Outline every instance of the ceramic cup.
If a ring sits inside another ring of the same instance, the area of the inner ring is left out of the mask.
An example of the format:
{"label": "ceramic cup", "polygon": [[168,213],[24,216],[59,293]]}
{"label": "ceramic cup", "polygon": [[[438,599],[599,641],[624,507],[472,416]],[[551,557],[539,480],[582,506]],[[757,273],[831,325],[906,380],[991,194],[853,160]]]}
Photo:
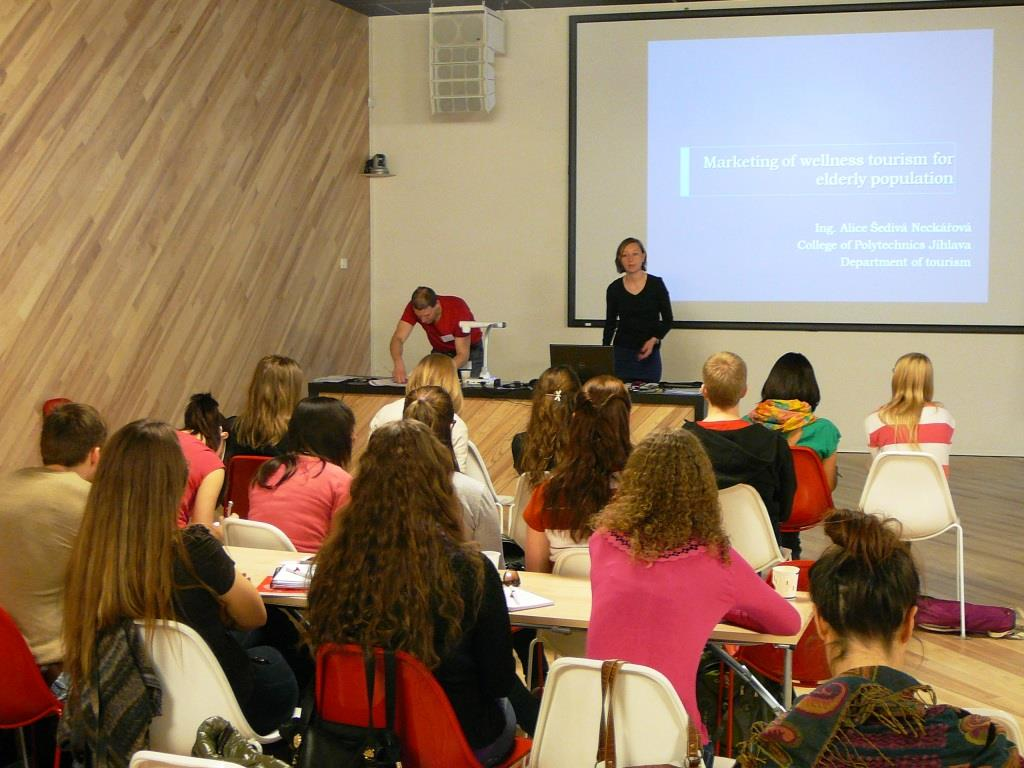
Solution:
{"label": "ceramic cup", "polygon": [[777,565],[772,570],[772,577],[775,590],[781,596],[787,599],[794,599],[796,596],[799,571],[799,567],[788,565]]}

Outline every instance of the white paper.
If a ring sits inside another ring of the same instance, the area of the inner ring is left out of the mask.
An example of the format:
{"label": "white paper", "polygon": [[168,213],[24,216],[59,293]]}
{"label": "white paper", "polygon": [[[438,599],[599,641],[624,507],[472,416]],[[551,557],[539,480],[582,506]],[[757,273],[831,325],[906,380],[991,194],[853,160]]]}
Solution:
{"label": "white paper", "polygon": [[554,601],[544,597],[517,587],[504,586],[507,607],[510,612],[532,609],[554,605]]}

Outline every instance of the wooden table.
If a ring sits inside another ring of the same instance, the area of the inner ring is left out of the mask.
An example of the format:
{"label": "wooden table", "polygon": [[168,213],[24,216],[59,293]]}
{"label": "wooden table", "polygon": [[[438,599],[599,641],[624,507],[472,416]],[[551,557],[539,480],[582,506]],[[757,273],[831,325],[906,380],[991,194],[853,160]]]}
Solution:
{"label": "wooden table", "polygon": [[[510,612],[512,625],[572,631],[585,631],[589,625],[591,596],[589,580],[521,571],[521,588],[554,601],[553,605],[530,610]],[[801,618],[800,630],[795,635],[777,635],[762,633],[729,624],[717,624],[712,633],[710,640],[717,643],[748,644],[772,644],[785,650],[785,674],[783,683],[784,705],[788,709],[792,702],[792,651],[810,620],[812,615],[812,605],[807,593],[800,592],[793,603]],[[283,561],[306,558],[308,554],[237,547],[225,547],[237,566],[257,585]],[[306,593],[302,592],[264,594],[264,601],[269,604],[303,608],[307,605]]]}

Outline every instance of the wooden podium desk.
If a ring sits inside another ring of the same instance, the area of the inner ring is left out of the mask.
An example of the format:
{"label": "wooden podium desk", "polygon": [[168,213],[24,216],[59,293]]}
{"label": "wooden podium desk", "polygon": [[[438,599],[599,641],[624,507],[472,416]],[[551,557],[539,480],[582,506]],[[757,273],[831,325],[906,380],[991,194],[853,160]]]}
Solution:
{"label": "wooden podium desk", "polygon": [[[512,495],[517,477],[512,465],[511,440],[514,435],[525,430],[529,418],[532,390],[526,386],[510,389],[467,387],[463,389],[464,403],[460,416],[467,424],[470,438],[480,450],[498,493]],[[672,393],[652,392],[632,393],[631,429],[634,445],[655,430],[677,428],[684,422],[703,418],[705,411],[704,399],[697,392],[689,391]],[[336,382],[317,380],[308,383],[309,396],[329,396],[341,399],[352,409],[356,418],[354,458],[361,454],[367,440],[369,423],[380,407],[404,396],[404,386],[373,387],[362,380]]]}

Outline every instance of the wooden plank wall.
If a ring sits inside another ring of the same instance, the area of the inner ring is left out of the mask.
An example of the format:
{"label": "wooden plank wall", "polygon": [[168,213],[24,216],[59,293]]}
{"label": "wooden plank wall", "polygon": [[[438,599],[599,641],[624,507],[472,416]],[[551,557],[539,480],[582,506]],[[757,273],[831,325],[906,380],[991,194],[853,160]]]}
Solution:
{"label": "wooden plank wall", "polygon": [[[254,362],[268,352],[296,357],[310,378],[330,372],[369,369],[369,191],[360,171],[368,151],[368,18],[326,0],[20,0],[0,4],[0,378],[0,468],[38,462],[39,405],[49,396],[65,396],[97,406],[113,428],[142,415],[179,421],[189,392],[212,390],[228,414],[239,407]],[[339,258],[348,258],[348,271],[338,269]]]}

